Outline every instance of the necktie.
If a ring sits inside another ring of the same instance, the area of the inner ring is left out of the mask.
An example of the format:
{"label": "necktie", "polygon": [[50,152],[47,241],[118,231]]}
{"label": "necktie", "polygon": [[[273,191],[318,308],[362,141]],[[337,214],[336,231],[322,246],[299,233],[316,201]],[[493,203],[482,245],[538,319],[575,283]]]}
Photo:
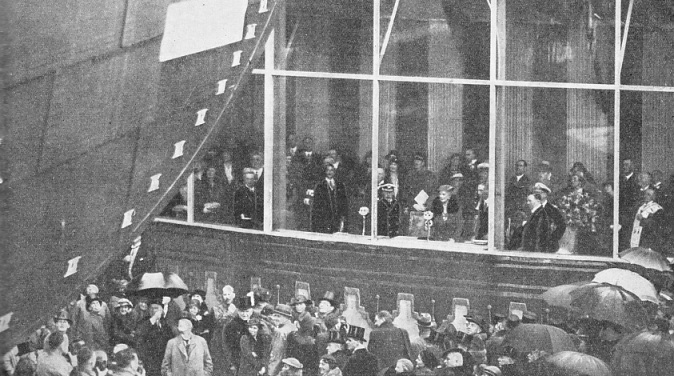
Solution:
{"label": "necktie", "polygon": [[331,180],[328,180],[329,186],[331,190],[334,190],[335,188],[335,184],[333,179],[329,179]]}

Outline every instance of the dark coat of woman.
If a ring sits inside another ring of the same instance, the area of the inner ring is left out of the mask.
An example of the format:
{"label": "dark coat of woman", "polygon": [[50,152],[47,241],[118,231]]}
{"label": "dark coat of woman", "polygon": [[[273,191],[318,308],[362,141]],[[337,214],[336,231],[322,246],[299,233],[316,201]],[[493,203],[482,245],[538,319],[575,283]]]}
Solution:
{"label": "dark coat of woman", "polygon": [[314,189],[314,196],[311,208],[311,231],[322,233],[334,233],[342,230],[348,213],[348,204],[345,184],[335,180],[334,189],[329,187],[328,181],[324,179],[317,184]]}
{"label": "dark coat of woman", "polygon": [[136,348],[136,328],[137,322],[134,314],[130,312],[130,313],[124,315],[117,313],[113,315],[111,331],[110,335],[111,341],[111,345],[122,344],[126,344],[131,347]]}
{"label": "dark coat of woman", "polygon": [[269,337],[261,333],[259,333],[256,338],[249,334],[242,336],[240,340],[240,349],[241,355],[239,368],[237,376],[258,376],[260,370],[268,365],[269,361],[270,345],[270,341]]}

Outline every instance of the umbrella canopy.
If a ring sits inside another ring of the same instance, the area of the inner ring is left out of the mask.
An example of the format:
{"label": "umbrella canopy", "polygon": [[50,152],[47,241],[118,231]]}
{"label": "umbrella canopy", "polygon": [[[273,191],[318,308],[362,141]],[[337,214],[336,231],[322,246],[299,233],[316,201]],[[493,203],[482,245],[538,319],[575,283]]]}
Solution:
{"label": "umbrella canopy", "polygon": [[656,331],[644,331],[625,336],[615,347],[611,365],[615,376],[627,376],[664,375],[671,374],[674,369],[674,337],[668,333]]}
{"label": "umbrella canopy", "polygon": [[647,269],[658,271],[672,271],[670,264],[664,256],[657,252],[649,248],[635,247],[626,250],[620,253],[620,258],[632,264],[639,265]]}
{"label": "umbrella canopy", "polygon": [[570,293],[572,299],[571,306],[577,309],[581,312],[595,319],[608,321],[629,329],[637,329],[645,327],[647,314],[638,297],[635,295],[618,286],[601,283],[592,283],[587,285],[579,287]]}
{"label": "umbrella canopy", "polygon": [[628,270],[615,268],[610,268],[597,273],[593,279],[593,282],[606,283],[621,287],[637,296],[640,299],[646,301],[650,301],[656,304],[659,303],[657,291],[652,283],[645,278],[634,272]]}
{"label": "umbrella canopy", "polygon": [[129,291],[133,294],[155,298],[166,296],[174,298],[184,294],[188,292],[188,287],[178,275],[174,273],[166,273],[158,272],[156,273],[144,273],[138,278],[133,280],[128,286],[127,291]]}
{"label": "umbrella canopy", "polygon": [[584,286],[593,282],[587,281],[582,281],[571,284],[568,284],[556,286],[549,289],[540,296],[548,305],[558,307],[564,308],[570,310],[576,310],[576,308],[571,306],[572,298],[570,294],[581,286]]}
{"label": "umbrella canopy", "polygon": [[521,353],[528,353],[536,351],[543,351],[550,355],[561,351],[576,351],[576,347],[573,342],[570,336],[563,330],[553,326],[541,324],[521,324],[506,334],[500,348],[512,347]]}
{"label": "umbrella canopy", "polygon": [[561,375],[576,375],[599,376],[612,376],[611,370],[605,362],[593,356],[578,352],[572,351],[562,351],[544,358],[543,362],[547,364],[548,374]]}

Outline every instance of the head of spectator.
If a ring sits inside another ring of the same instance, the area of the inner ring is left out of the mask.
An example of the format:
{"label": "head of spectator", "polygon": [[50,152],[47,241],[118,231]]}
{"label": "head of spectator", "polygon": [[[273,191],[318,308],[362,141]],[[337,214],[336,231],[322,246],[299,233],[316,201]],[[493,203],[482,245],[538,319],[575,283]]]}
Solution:
{"label": "head of spectator", "polygon": [[77,368],[81,373],[90,374],[97,374],[93,371],[96,364],[96,354],[88,347],[84,346],[79,349],[76,353],[77,361]]}
{"label": "head of spectator", "polygon": [[485,332],[486,327],[486,323],[483,317],[479,315],[466,315],[465,318],[467,323],[466,326],[466,333],[470,335],[476,335]]}
{"label": "head of spectator", "polygon": [[253,298],[250,296],[243,296],[237,298],[235,304],[237,311],[238,317],[242,320],[247,322],[251,319],[253,312],[253,301],[252,303]]}
{"label": "head of spectator", "polygon": [[177,327],[178,331],[182,337],[188,339],[191,337],[192,333],[193,326],[192,322],[188,319],[184,318],[180,318],[178,322],[178,326]]}
{"label": "head of spectator", "polygon": [[222,151],[221,155],[221,159],[223,163],[223,164],[230,165],[232,164],[232,152],[229,150],[226,149]]}
{"label": "head of spectator", "polygon": [[611,197],[615,196],[614,195],[613,183],[611,182],[606,182],[602,184],[602,188],[604,193]]}
{"label": "head of spectator", "polygon": [[164,312],[164,308],[161,300],[155,299],[154,299],[150,301],[149,306],[151,318],[152,317],[156,319],[160,319],[162,316]]}
{"label": "head of spectator", "polygon": [[68,311],[64,310],[61,310],[58,315],[57,315],[53,318],[55,326],[57,330],[64,333],[68,331],[72,324],[72,320],[70,319]]}
{"label": "head of spectator", "polygon": [[378,181],[379,183],[383,182],[385,180],[386,176],[386,174],[384,168],[379,167],[378,169],[377,167]]}
{"label": "head of spectator", "polygon": [[146,297],[139,297],[136,303],[136,306],[137,310],[142,311],[147,311],[149,308],[148,302],[148,298]]}
{"label": "head of spectator", "polygon": [[302,146],[305,152],[313,152],[314,148],[314,141],[313,137],[309,136],[305,136],[303,139]]}
{"label": "head of spectator", "polygon": [[196,289],[190,294],[189,295],[190,300],[196,300],[198,301],[200,305],[204,303],[206,298],[206,293],[204,290]]}
{"label": "head of spectator", "polygon": [[550,179],[552,174],[552,169],[549,161],[541,161],[538,166],[538,180],[541,181],[545,181]]}
{"label": "head of spectator", "polygon": [[477,159],[477,154],[475,150],[471,148],[467,149],[466,149],[464,153],[465,163],[468,164],[473,164]]}
{"label": "head of spectator", "polygon": [[107,353],[104,351],[100,350],[96,350],[95,353],[96,360],[95,361],[95,366],[98,370],[103,371],[103,374],[107,374],[108,364],[108,360]]}
{"label": "head of spectator", "polygon": [[458,173],[454,173],[450,178],[450,185],[455,188],[456,192],[460,191],[461,187],[463,186],[464,178],[463,174],[459,172]]}
{"label": "head of spectator", "polygon": [[521,322],[519,316],[512,314],[507,317],[507,319],[505,323],[505,330],[511,330],[517,327]]}
{"label": "head of spectator", "polygon": [[484,162],[477,165],[477,169],[478,173],[479,181],[483,183],[487,183],[488,182],[489,174],[489,164],[485,162]]}
{"label": "head of spectator", "polygon": [[388,168],[389,174],[397,174],[399,171],[399,160],[396,158],[392,157],[388,159],[389,165],[388,163]]}
{"label": "head of spectator", "polygon": [[244,168],[243,171],[243,179],[244,185],[250,189],[254,188],[257,181],[255,173],[252,169],[248,168]]}
{"label": "head of spectator", "polygon": [[99,293],[99,288],[94,284],[90,284],[86,286],[84,295],[90,297],[97,297]]}
{"label": "head of spectator", "polygon": [[222,288],[222,298],[224,303],[227,304],[232,304],[236,295],[234,290],[232,286],[228,285],[227,285]]}
{"label": "head of spectator", "polygon": [[251,153],[250,160],[250,165],[253,169],[258,170],[264,167],[264,158],[262,153],[258,151],[254,151],[256,152]]}
{"label": "head of spectator", "polygon": [[571,188],[575,190],[583,188],[585,185],[586,180],[583,176],[576,174],[570,176],[569,184]]}
{"label": "head of spectator", "polygon": [[346,337],[346,343],[347,349],[353,352],[358,349],[366,348],[365,329],[361,327],[353,325],[350,325],[347,332]]}
{"label": "head of spectator", "polygon": [[630,176],[634,171],[634,165],[632,159],[628,158],[624,158],[622,162],[622,172],[625,177]]}
{"label": "head of spectator", "polygon": [[479,183],[477,187],[477,192],[478,198],[482,199],[483,200],[487,200],[488,196],[488,188],[486,184]]}
{"label": "head of spectator", "polygon": [[451,171],[457,171],[461,168],[462,162],[462,155],[459,153],[454,153],[449,157],[448,164],[448,170]]}
{"label": "head of spectator", "polygon": [[278,304],[274,309],[270,317],[273,324],[277,327],[282,327],[291,323],[292,317],[292,309],[290,306],[283,304]]}
{"label": "head of spectator", "polygon": [[283,366],[281,371],[284,375],[291,376],[295,376],[302,375],[303,364],[299,360],[295,358],[291,357],[292,358],[286,358],[282,359]]}
{"label": "head of spectator", "polygon": [[327,314],[333,312],[338,308],[338,304],[335,298],[335,293],[331,291],[326,291],[324,295],[318,301],[318,312],[322,314]]}
{"label": "head of spectator", "polygon": [[46,337],[44,345],[44,350],[48,352],[53,352],[61,349],[61,346],[65,338],[63,333],[59,331],[56,331],[51,333]]}
{"label": "head of spectator", "polygon": [[199,300],[195,299],[192,299],[188,304],[186,307],[187,312],[188,312],[190,317],[192,318],[196,318],[199,314],[200,310],[200,304]]}
{"label": "head of spectator", "polygon": [[396,374],[402,374],[411,375],[414,373],[412,373],[414,369],[414,365],[411,360],[404,358],[402,358],[397,360],[396,364],[394,369]]}
{"label": "head of spectator", "polygon": [[327,155],[332,158],[333,162],[333,164],[336,163],[340,163],[341,161],[341,155],[336,148],[330,148],[332,149],[328,150]]}
{"label": "head of spectator", "polygon": [[337,367],[337,362],[335,358],[331,355],[327,354],[321,357],[319,361],[319,371],[321,376],[325,376],[329,374],[330,371]]}
{"label": "head of spectator", "polygon": [[582,162],[574,162],[570,170],[570,175],[580,175],[585,176],[589,173],[587,169]]}
{"label": "head of spectator", "polygon": [[332,330],[328,332],[328,335],[326,349],[327,354],[332,354],[338,351],[344,350],[345,345],[345,341],[343,337],[341,332],[336,330]]}
{"label": "head of spectator", "polygon": [[305,296],[301,294],[299,294],[294,297],[291,300],[290,306],[292,306],[295,312],[299,314],[306,312],[307,308],[312,302]]}
{"label": "head of spectator", "polygon": [[441,185],[438,189],[438,198],[443,204],[448,202],[452,195],[455,191],[454,187],[450,185]]}
{"label": "head of spectator", "polygon": [[393,317],[389,311],[383,310],[381,311],[380,311],[375,315],[375,319],[374,323],[376,327],[379,327],[387,323],[390,324],[393,322]]}
{"label": "head of spectator", "polygon": [[436,326],[432,319],[431,313],[419,313],[418,317],[416,318],[417,324],[419,331],[421,337],[424,338],[429,336],[432,329]]}
{"label": "head of spectator", "polygon": [[647,188],[649,189],[644,190],[642,194],[642,201],[643,203],[647,203],[652,202],[656,200],[657,196],[656,190],[652,188]]}
{"label": "head of spectator", "polygon": [[367,151],[365,155],[363,157],[363,163],[369,167],[370,169],[372,166],[372,151],[370,150],[371,151]]}
{"label": "head of spectator", "polygon": [[87,297],[86,300],[86,308],[89,312],[97,314],[101,312],[102,306],[102,301],[100,298],[96,297],[90,298],[92,297]]}
{"label": "head of spectator", "polygon": [[413,166],[415,171],[420,172],[426,169],[426,160],[425,156],[420,153],[416,153],[413,158]]}
{"label": "head of spectator", "polygon": [[333,165],[334,168],[335,159],[330,156],[329,155],[325,157],[324,156],[323,162],[323,166],[324,168],[329,165]]}
{"label": "head of spectator", "polygon": [[132,348],[129,347],[116,353],[115,356],[115,362],[119,371],[124,371],[130,375],[145,374],[140,372],[140,363],[137,352]]}
{"label": "head of spectator", "polygon": [[533,213],[536,209],[542,205],[542,198],[540,193],[534,193],[527,196],[527,205],[529,208],[531,213]]}
{"label": "head of spectator", "polygon": [[533,188],[533,193],[539,194],[541,198],[542,203],[548,202],[547,201],[548,197],[551,192],[552,192],[550,188],[545,184],[541,182],[536,182]]}
{"label": "head of spectator", "polygon": [[257,338],[257,336],[262,327],[261,326],[261,321],[257,318],[252,318],[248,321],[247,326],[247,328],[249,335],[255,338]]}
{"label": "head of spectator", "polygon": [[380,186],[380,191],[381,189],[383,199],[390,202],[395,198],[395,187],[392,183],[388,183]]}
{"label": "head of spectator", "polygon": [[206,170],[206,178],[210,181],[212,182],[213,181],[216,179],[217,171],[216,167],[212,165],[210,166],[208,166]]}
{"label": "head of spectator", "polygon": [[517,176],[521,176],[525,174],[526,173],[526,169],[528,165],[526,161],[524,160],[518,160],[515,164],[515,175]]}
{"label": "head of spectator", "polygon": [[428,349],[425,349],[420,352],[415,361],[417,369],[426,368],[431,370],[435,370],[440,364],[437,358],[432,351]]}
{"label": "head of spectator", "polygon": [[650,173],[646,172],[641,172],[638,176],[638,180],[639,186],[643,189],[644,189],[650,186],[652,182],[652,178]]}
{"label": "head of spectator", "polygon": [[334,179],[335,175],[336,172],[334,167],[333,164],[329,163],[324,166],[324,172],[327,179]]}
{"label": "head of spectator", "polygon": [[127,315],[131,313],[133,309],[133,305],[131,301],[130,300],[125,298],[122,298],[118,300],[117,305],[117,311],[119,315],[123,316]]}
{"label": "head of spectator", "polygon": [[454,348],[443,352],[442,359],[444,367],[451,369],[463,375],[471,375],[473,370],[474,361],[470,353],[462,349]]}
{"label": "head of spectator", "polygon": [[75,355],[79,352],[80,349],[86,346],[85,340],[77,339],[70,342],[68,352]]}
{"label": "head of spectator", "polygon": [[297,138],[295,134],[293,133],[288,133],[286,139],[286,147],[288,148],[292,148],[297,146]]}

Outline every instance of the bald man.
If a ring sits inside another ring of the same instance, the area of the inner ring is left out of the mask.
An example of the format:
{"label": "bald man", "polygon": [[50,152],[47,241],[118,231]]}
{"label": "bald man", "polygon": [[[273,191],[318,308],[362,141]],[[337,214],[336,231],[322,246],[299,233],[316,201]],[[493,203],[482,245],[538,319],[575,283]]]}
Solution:
{"label": "bald man", "polygon": [[192,333],[192,324],[190,320],[184,318],[179,320],[178,325],[179,334],[168,342],[161,367],[162,371],[162,376],[210,376],[213,371],[213,365],[208,346],[205,339]]}

